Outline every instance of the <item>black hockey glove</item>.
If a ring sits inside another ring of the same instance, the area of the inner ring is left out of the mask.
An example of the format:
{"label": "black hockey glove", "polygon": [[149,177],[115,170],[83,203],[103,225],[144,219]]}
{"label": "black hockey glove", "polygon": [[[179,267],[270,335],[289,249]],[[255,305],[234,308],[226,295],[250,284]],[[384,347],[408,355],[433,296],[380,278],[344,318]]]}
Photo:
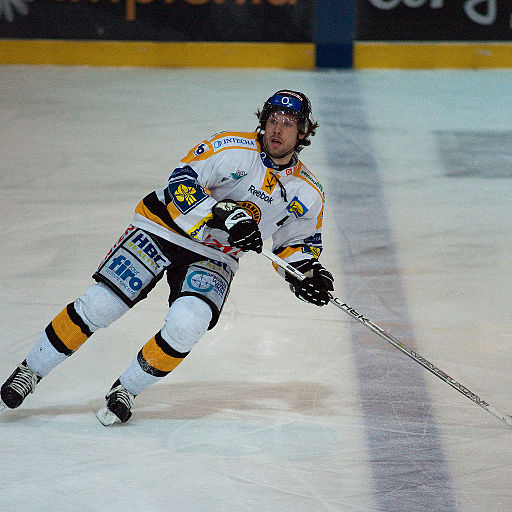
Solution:
{"label": "black hockey glove", "polygon": [[263,243],[260,232],[256,221],[243,208],[233,201],[229,200],[224,200],[219,202],[212,208],[213,218],[207,222],[207,226],[218,229],[222,229],[228,233],[228,241],[231,245],[244,251],[248,251],[252,250],[261,254]]}
{"label": "black hockey glove", "polygon": [[287,273],[285,278],[290,284],[290,288],[295,295],[300,299],[318,306],[323,306],[328,304],[330,297],[328,292],[334,290],[333,284],[334,280],[330,272],[325,269],[317,260],[310,260],[308,259],[290,264],[307,277],[301,281]]}

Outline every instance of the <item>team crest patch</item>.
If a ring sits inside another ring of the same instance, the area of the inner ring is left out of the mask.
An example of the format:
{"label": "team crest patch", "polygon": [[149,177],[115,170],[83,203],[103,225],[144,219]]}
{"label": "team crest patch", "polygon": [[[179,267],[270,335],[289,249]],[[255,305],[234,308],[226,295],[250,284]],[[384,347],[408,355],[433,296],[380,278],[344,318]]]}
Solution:
{"label": "team crest patch", "polygon": [[261,219],[261,211],[259,207],[252,202],[248,201],[238,201],[237,203],[250,214],[257,223],[259,223]]}
{"label": "team crest patch", "polygon": [[181,213],[186,214],[196,206],[208,197],[195,178],[195,172],[189,168],[182,169],[178,169],[170,176],[168,187],[168,191],[172,198],[174,204]]}
{"label": "team crest patch", "polygon": [[293,214],[297,218],[299,218],[303,216],[308,212],[308,208],[299,200],[297,196],[295,196],[291,201],[287,207],[287,211],[288,211]]}
{"label": "team crest patch", "polygon": [[186,203],[189,207],[190,206],[197,201],[195,195],[198,191],[192,187],[188,187],[182,184],[177,187],[174,196],[178,201]]}

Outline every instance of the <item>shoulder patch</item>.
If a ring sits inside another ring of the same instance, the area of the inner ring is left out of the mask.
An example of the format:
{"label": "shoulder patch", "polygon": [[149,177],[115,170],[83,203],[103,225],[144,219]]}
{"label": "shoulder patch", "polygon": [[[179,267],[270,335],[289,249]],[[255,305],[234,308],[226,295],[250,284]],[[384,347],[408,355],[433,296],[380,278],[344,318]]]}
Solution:
{"label": "shoulder patch", "polygon": [[291,213],[297,218],[303,217],[308,211],[309,209],[299,200],[297,196],[295,196],[288,205],[287,207],[287,211]]}
{"label": "shoulder patch", "polygon": [[186,165],[185,167],[176,169],[170,176],[167,189],[175,206],[181,213],[185,214],[194,208],[208,197],[204,190],[196,179],[197,175],[193,169]]}

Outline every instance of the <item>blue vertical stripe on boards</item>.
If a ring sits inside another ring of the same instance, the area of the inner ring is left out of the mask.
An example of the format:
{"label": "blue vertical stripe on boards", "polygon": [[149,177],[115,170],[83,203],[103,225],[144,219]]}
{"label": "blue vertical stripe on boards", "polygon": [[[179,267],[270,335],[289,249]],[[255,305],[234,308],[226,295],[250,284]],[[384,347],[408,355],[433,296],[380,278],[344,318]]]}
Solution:
{"label": "blue vertical stripe on boards", "polygon": [[315,17],[316,21],[315,34],[316,56],[316,66],[319,68],[351,68],[353,64],[353,42],[355,34],[355,0],[317,0]]}

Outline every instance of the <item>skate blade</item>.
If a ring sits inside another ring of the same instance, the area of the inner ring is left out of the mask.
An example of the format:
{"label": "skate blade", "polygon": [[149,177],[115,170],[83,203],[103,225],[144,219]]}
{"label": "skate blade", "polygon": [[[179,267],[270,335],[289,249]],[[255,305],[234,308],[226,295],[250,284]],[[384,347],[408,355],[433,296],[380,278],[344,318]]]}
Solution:
{"label": "skate blade", "polygon": [[0,401],[0,412],[7,408],[6,404],[1,400]]}
{"label": "skate blade", "polygon": [[96,416],[99,421],[105,426],[109,426],[115,423],[121,423],[120,419],[105,406],[103,407],[97,411]]}

